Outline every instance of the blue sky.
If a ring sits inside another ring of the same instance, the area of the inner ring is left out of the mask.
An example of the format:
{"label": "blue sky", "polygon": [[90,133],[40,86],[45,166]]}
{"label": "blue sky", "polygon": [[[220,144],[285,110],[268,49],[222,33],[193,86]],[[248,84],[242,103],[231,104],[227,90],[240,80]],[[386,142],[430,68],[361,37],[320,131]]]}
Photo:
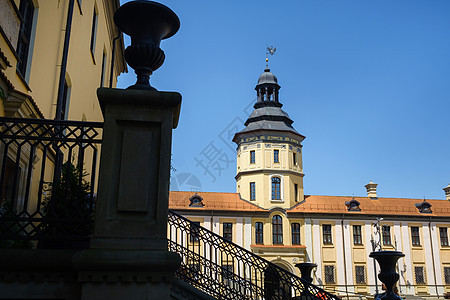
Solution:
{"label": "blue sky", "polygon": [[[254,87],[265,66],[265,46],[272,45],[278,49],[270,59],[269,66],[281,85],[280,98],[285,110],[294,121],[293,127],[306,137],[303,143],[304,184],[305,194],[362,196],[366,194],[364,186],[371,180],[378,183],[378,197],[444,199],[443,189],[450,181],[450,1],[385,0],[373,1],[347,0],[271,1],[188,1],[160,1],[171,8],[180,18],[181,28],[175,36],[161,42],[161,48],[166,52],[166,62],[151,77],[151,84],[161,91],[179,91],[183,97],[180,121],[173,135],[174,189],[228,192],[235,192],[236,158],[235,145],[230,142],[233,130],[243,128],[256,96]],[[118,87],[124,88],[134,83],[135,73],[131,70],[120,77]]]}

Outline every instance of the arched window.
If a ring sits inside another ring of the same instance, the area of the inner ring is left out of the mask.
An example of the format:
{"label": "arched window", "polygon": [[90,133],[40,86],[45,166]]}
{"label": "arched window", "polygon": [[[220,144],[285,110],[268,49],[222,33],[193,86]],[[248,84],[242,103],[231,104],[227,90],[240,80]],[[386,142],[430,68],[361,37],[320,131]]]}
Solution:
{"label": "arched window", "polygon": [[272,218],[273,236],[273,244],[283,244],[282,224],[282,220],[281,216],[277,215]]}
{"label": "arched window", "polygon": [[272,200],[281,200],[281,179],[278,177],[273,177],[272,180]]}
{"label": "arched window", "polygon": [[292,236],[292,245],[300,245],[300,224],[298,223],[293,223],[291,224]]}

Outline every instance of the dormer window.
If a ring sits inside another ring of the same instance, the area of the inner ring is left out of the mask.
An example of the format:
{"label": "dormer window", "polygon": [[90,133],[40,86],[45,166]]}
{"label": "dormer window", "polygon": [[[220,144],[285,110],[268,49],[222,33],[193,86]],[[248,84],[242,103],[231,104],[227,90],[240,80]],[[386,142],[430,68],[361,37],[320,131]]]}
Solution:
{"label": "dormer window", "polygon": [[417,209],[418,209],[420,213],[432,213],[431,206],[433,206],[429,203],[425,201],[421,203],[416,203],[415,205]]}
{"label": "dormer window", "polygon": [[200,196],[196,194],[189,199],[190,201],[189,207],[202,207],[204,206],[203,202],[203,198]]}
{"label": "dormer window", "polygon": [[353,199],[352,200],[345,202],[346,207],[347,205],[348,211],[361,211],[360,206],[360,202],[356,201],[358,200]]}

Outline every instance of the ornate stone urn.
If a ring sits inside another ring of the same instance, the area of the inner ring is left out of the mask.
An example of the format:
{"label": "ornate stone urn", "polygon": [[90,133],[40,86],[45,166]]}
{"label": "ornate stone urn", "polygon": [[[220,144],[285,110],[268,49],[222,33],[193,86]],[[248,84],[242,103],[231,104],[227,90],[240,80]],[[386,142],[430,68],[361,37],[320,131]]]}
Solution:
{"label": "ornate stone urn", "polygon": [[304,290],[301,294],[300,299],[304,300],[315,299],[315,298],[312,291],[310,291],[310,284],[312,284],[313,278],[311,275],[312,270],[317,267],[317,264],[308,262],[303,262],[305,263],[297,263],[295,266],[299,269],[301,274],[301,278],[305,281],[304,285],[305,289]]}
{"label": "ornate stone urn", "polygon": [[308,283],[312,283],[313,279],[311,275],[312,270],[317,267],[317,264],[313,263],[309,263],[308,262],[304,263],[297,263],[295,266],[299,269],[301,274],[301,278],[308,282]]}
{"label": "ornate stone urn", "polygon": [[401,298],[393,292],[393,288],[395,284],[399,279],[399,275],[395,269],[398,259],[405,256],[402,252],[396,251],[375,251],[377,252],[372,252],[369,256],[373,258],[377,261],[379,265],[381,270],[377,277],[385,284],[386,288],[386,294],[380,299],[387,300],[396,300]]}
{"label": "ornate stone urn", "polygon": [[127,88],[132,89],[136,89],[157,90],[149,84],[149,76],[163,64],[165,57],[164,51],[159,48],[162,39],[166,39],[174,35],[180,27],[180,21],[176,14],[169,8],[162,4],[151,1],[142,0],[127,2],[117,10],[114,15],[114,21],[120,30],[131,37],[131,45],[126,48],[125,53],[125,58],[130,67],[134,69],[137,76],[137,83]]}

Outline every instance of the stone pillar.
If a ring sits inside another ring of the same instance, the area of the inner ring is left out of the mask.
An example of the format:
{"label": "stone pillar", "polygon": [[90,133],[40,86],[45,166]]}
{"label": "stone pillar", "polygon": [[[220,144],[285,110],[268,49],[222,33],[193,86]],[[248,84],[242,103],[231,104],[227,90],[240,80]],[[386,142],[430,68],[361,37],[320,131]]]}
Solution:
{"label": "stone pillar", "polygon": [[443,188],[443,189],[445,193],[446,200],[450,201],[450,183],[447,187]]}
{"label": "stone pillar", "polygon": [[371,181],[366,185],[365,186],[367,190],[367,197],[372,198],[377,198],[377,185],[379,184],[374,183]]}
{"label": "stone pillar", "polygon": [[97,93],[105,120],[96,207],[95,229],[90,249],[78,252],[73,258],[73,262],[79,273],[79,279],[83,284],[82,299],[169,299],[171,281],[181,262],[180,255],[167,251],[167,224],[172,131],[177,125],[181,103],[181,94],[174,92],[164,92],[130,89],[125,90],[100,88]]}

